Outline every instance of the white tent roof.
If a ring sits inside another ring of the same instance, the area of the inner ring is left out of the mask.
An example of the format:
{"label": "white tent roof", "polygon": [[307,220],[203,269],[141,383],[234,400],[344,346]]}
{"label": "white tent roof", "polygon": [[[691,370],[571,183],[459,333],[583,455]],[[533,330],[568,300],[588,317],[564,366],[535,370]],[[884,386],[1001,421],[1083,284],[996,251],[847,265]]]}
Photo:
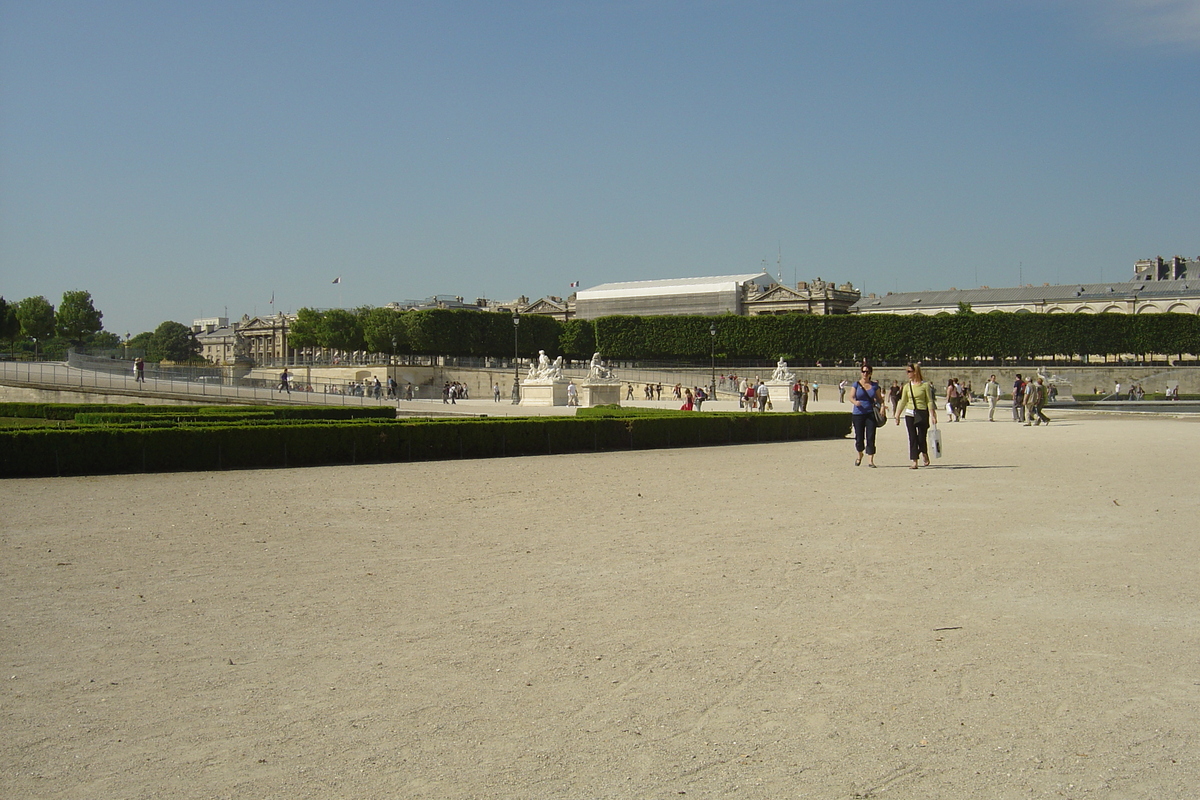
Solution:
{"label": "white tent roof", "polygon": [[576,293],[576,301],[690,294],[699,294],[726,291],[746,283],[755,283],[765,286],[776,282],[767,272],[733,275],[622,282],[602,284]]}

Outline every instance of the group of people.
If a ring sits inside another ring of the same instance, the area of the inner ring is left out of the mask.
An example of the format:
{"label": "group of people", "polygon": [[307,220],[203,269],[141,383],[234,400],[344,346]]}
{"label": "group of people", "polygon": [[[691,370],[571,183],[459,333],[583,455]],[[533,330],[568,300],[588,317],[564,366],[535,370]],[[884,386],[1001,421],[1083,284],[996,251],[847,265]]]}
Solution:
{"label": "group of people", "polygon": [[444,383],[442,390],[442,400],[443,404],[456,404],[457,399],[468,399],[468,389],[466,385],[457,381],[449,382]]}
{"label": "group of people", "polygon": [[1045,414],[1043,410],[1045,405],[1052,397],[1041,376],[1027,380],[1019,373],[1015,377],[1012,392],[1012,414],[1014,422],[1022,423],[1026,426],[1049,424],[1051,420]]}
{"label": "group of people", "polygon": [[868,467],[875,468],[876,432],[889,419],[889,408],[897,426],[904,420],[908,430],[910,469],[930,465],[928,439],[929,428],[937,423],[936,402],[932,384],[925,382],[919,364],[909,364],[906,369],[906,381],[902,387],[895,381],[887,394],[873,378],[873,368],[865,362],[861,366],[859,380],[846,386],[839,386],[839,390],[849,394],[852,411],[852,422],[855,438],[856,457],[855,466],[859,466],[866,457]]}
{"label": "group of people", "polygon": [[966,418],[967,411],[972,402],[973,392],[969,380],[965,385],[956,378],[949,378],[945,392],[947,413],[950,421],[955,422],[961,421]]}

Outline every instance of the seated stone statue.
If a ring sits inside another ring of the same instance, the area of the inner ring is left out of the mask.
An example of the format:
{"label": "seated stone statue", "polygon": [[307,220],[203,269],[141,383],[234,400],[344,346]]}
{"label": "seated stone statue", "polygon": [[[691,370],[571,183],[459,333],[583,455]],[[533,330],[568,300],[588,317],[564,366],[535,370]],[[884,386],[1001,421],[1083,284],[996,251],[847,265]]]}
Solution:
{"label": "seated stone statue", "polygon": [[612,380],[614,376],[611,370],[602,365],[600,352],[595,352],[591,360],[588,380]]}
{"label": "seated stone statue", "polygon": [[786,360],[781,357],[778,362],[772,377],[771,381],[792,382],[795,378],[794,373],[790,372]]}

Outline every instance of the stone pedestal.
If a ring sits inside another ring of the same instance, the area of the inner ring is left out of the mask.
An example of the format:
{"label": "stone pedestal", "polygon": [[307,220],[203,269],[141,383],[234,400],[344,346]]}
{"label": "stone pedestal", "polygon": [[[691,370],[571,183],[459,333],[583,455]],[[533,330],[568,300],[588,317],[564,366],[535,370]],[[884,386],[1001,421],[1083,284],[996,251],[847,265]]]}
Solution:
{"label": "stone pedestal", "polygon": [[605,405],[620,405],[621,397],[621,383],[595,383],[591,384],[585,383],[581,389],[579,398],[581,406],[590,407]]}
{"label": "stone pedestal", "polygon": [[792,403],[790,390],[792,384],[789,382],[765,381],[764,383],[768,390],[772,408],[770,409],[775,412],[791,412],[792,408]]}
{"label": "stone pedestal", "polygon": [[538,383],[534,384],[522,382],[521,387],[521,397],[520,406],[567,406],[567,383]]}

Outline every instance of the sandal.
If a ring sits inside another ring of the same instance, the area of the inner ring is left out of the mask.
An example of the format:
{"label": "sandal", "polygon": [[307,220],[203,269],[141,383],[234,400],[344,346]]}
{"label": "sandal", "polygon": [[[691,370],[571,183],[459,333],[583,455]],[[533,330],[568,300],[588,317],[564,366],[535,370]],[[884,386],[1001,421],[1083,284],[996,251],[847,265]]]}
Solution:
{"label": "sandal", "polygon": [[856,459],[855,461],[855,465],[856,467],[860,465],[862,460],[862,454],[860,453]]}

